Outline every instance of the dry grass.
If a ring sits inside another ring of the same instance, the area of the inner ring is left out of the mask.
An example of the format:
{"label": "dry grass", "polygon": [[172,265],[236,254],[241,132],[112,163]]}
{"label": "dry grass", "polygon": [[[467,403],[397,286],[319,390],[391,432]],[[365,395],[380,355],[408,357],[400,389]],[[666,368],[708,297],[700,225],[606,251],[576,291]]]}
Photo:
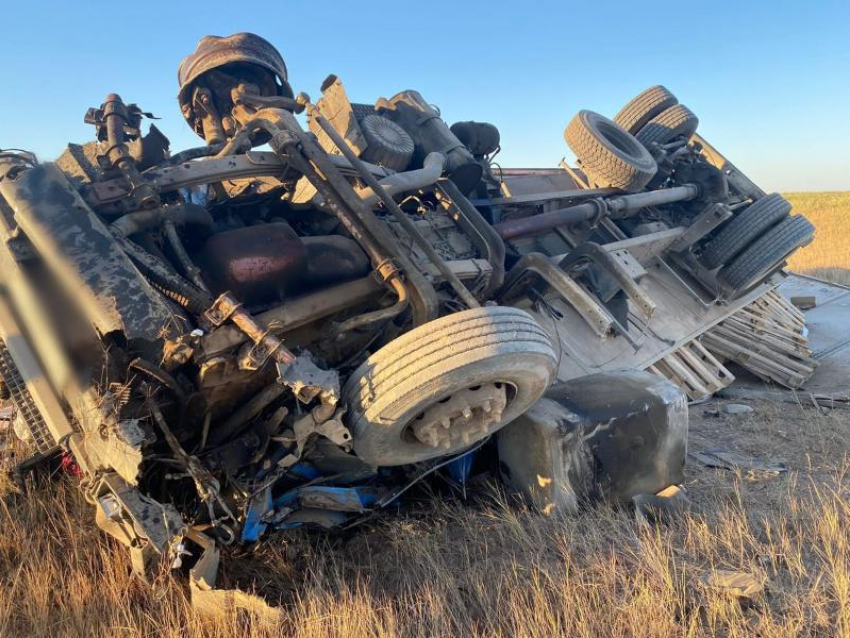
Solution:
{"label": "dry grass", "polygon": [[789,263],[791,270],[819,277],[845,285],[850,285],[850,190],[840,192],[819,192],[787,193],[783,195],[794,205],[794,212],[804,214],[816,227],[816,238],[811,244],[793,255]]}
{"label": "dry grass", "polygon": [[[42,482],[17,495],[6,483],[0,513],[0,635],[145,636],[574,636],[771,636],[850,636],[850,491],[846,412],[826,414],[764,405],[751,417],[702,417],[703,407],[694,407],[693,424],[698,440],[727,438],[740,449],[765,453],[783,459],[795,470],[787,476],[763,480],[695,467],[689,470],[689,489],[696,508],[684,521],[657,528],[639,525],[629,513],[601,506],[571,520],[549,520],[506,502],[492,489],[482,489],[470,505],[430,501],[420,511],[401,514],[347,536],[304,534],[276,538],[250,557],[228,557],[224,582],[257,588],[286,607],[282,626],[265,628],[252,619],[233,615],[215,625],[195,616],[188,604],[184,580],[163,574],[154,588],[132,580],[127,556],[93,527],[90,510],[69,478]],[[766,593],[748,604],[698,585],[698,575],[714,567],[751,572],[768,580]]]}

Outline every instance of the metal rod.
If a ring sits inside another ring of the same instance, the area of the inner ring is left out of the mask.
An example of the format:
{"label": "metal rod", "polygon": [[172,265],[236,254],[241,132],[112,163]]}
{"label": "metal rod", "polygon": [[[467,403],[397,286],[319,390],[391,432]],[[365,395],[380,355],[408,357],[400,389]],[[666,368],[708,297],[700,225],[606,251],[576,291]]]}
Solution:
{"label": "metal rod", "polygon": [[275,382],[266,387],[237,409],[222,423],[215,427],[208,437],[209,444],[215,446],[232,439],[243,431],[245,426],[273,402],[283,395],[287,388],[279,383]]}
{"label": "metal rod", "polygon": [[164,223],[164,231],[177,260],[180,264],[188,278],[200,289],[209,293],[209,289],[204,281],[200,270],[194,263],[186,251],[178,235],[173,219],[167,218]]}
{"label": "metal rod", "polygon": [[205,314],[213,324],[220,325],[223,321],[230,320],[249,337],[258,348],[263,348],[268,356],[272,357],[276,363],[285,368],[291,365],[296,359],[295,355],[284,346],[282,340],[271,333],[267,325],[254,317],[242,307],[241,303],[230,294],[226,292],[219,296],[209,310]]}
{"label": "metal rod", "polygon": [[496,225],[495,227],[503,239],[511,239],[545,232],[562,225],[572,224],[608,215],[613,218],[621,218],[648,206],[659,205],[680,201],[688,201],[698,196],[699,190],[697,186],[689,184],[677,187],[627,195],[621,195],[605,199],[597,199],[573,206],[555,210],[535,216],[509,220]]}
{"label": "metal rod", "polygon": [[357,171],[365,182],[380,199],[391,213],[462,300],[470,308],[476,308],[481,306],[477,300],[450,269],[416,227],[412,220],[407,216],[351,148],[348,144],[322,115],[314,104],[307,102],[307,108],[308,112],[339,149]]}
{"label": "metal rod", "polygon": [[569,224],[573,224],[592,219],[600,213],[601,208],[599,203],[601,199],[581,204],[559,209],[538,215],[504,221],[494,226],[500,236],[504,239],[512,239],[537,234],[551,230],[556,227]]}
{"label": "metal rod", "polygon": [[616,196],[605,200],[611,217],[616,218],[628,216],[628,214],[649,206],[661,205],[681,201],[687,201],[696,198],[699,194],[699,187],[690,183],[682,186],[633,194]]}

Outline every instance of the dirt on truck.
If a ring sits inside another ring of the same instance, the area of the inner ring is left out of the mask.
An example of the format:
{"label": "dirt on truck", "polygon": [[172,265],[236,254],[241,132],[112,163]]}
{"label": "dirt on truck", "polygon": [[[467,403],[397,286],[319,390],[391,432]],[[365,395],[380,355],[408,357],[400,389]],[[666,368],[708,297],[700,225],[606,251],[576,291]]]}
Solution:
{"label": "dirt on truck", "polygon": [[[688,440],[688,404],[731,384],[730,359],[791,388],[812,373],[801,350],[799,313],[774,292],[787,256],[812,239],[814,227],[779,195],[765,193],[698,133],[698,117],[663,86],[650,87],[610,119],[582,109],[563,133],[578,162],[553,168],[507,169],[496,164],[501,138],[495,125],[471,120],[447,125],[437,107],[413,89],[366,103],[352,102],[340,78],[329,75],[316,102],[291,88],[284,59],[270,43],[253,33],[204,37],[178,67],[179,108],[202,144],[176,153],[142,107],[111,94],[84,114],[97,139],[69,146],[52,164],[20,150],[0,151],[0,376],[14,431],[31,452],[15,469],[20,475],[47,463],[76,468],[100,529],[125,544],[142,579],[163,563],[188,573],[194,604],[213,613],[225,603],[215,581],[222,546],[274,543],[277,534],[295,528],[348,529],[403,501],[413,485],[443,475],[462,487],[475,475],[489,474],[548,516],[577,512],[584,502],[602,499],[628,507],[679,499]],[[251,596],[229,593],[228,604],[260,605]],[[759,342],[758,357],[745,354]]]}

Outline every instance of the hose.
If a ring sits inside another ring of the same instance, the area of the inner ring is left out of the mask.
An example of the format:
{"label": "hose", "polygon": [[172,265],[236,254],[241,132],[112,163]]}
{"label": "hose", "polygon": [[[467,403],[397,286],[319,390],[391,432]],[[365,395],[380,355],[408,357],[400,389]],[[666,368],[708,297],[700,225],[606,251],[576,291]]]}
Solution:
{"label": "hose", "polygon": [[170,206],[146,210],[135,211],[124,215],[110,224],[111,228],[126,237],[160,227],[168,219],[172,220],[178,226],[188,225],[199,226],[208,231],[213,231],[214,221],[208,210],[199,204],[184,203]]}
{"label": "hose", "polygon": [[396,303],[391,306],[354,317],[334,325],[334,331],[336,335],[341,335],[352,330],[381,321],[393,319],[404,311],[408,307],[409,303],[407,290],[401,282],[395,279],[390,282],[398,298]]}
{"label": "hose", "polygon": [[[392,197],[401,192],[420,189],[434,184],[441,176],[447,163],[447,158],[443,153],[433,152],[427,155],[423,162],[423,168],[394,174],[382,179],[379,183],[387,195]],[[381,199],[381,195],[377,193],[371,188],[358,189],[357,193],[369,207],[373,207],[375,203]]]}
{"label": "hose", "polygon": [[168,297],[195,314],[201,314],[211,306],[214,300],[210,294],[198,289],[192,284],[170,269],[160,260],[132,242],[120,233],[114,233],[116,241],[128,255],[136,266],[150,282],[156,288]]}
{"label": "hose", "polygon": [[191,148],[180,152],[172,156],[167,160],[166,165],[173,166],[196,159],[215,155],[223,149],[225,143],[218,143],[206,146]]}

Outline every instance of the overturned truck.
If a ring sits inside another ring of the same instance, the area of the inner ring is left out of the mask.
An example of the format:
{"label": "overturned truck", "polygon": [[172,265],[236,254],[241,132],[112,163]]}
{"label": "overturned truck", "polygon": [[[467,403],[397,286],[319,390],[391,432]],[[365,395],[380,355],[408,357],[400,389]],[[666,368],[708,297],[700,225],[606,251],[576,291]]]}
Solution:
{"label": "overturned truck", "polygon": [[812,239],[813,227],[779,196],[764,193],[697,133],[697,117],[662,86],[652,87],[627,104],[613,119],[580,111],[564,131],[578,164],[551,169],[502,169],[494,160],[501,143],[495,125],[469,121],[447,126],[437,109],[412,89],[369,104],[351,102],[339,77],[329,76],[316,103],[291,89],[282,57],[268,42],[252,34],[204,38],[178,69],[181,114],[205,143],[176,154],[142,109],[112,94],[84,116],[96,131],[96,142],[70,146],[55,163],[41,163],[24,151],[0,151],[0,370],[4,397],[16,408],[15,431],[35,449],[24,468],[61,454],[77,463],[100,527],[129,546],[140,576],[161,556],[172,562],[191,554],[198,588],[212,586],[219,544],[258,542],[276,529],[349,527],[398,501],[412,484],[438,472],[462,482],[477,468],[487,467],[547,513],[573,510],[581,500],[602,496],[625,502],[681,482],[687,439],[687,400],[703,397],[732,381],[720,355],[702,343],[701,336],[740,311],[769,297],[789,253]]}

